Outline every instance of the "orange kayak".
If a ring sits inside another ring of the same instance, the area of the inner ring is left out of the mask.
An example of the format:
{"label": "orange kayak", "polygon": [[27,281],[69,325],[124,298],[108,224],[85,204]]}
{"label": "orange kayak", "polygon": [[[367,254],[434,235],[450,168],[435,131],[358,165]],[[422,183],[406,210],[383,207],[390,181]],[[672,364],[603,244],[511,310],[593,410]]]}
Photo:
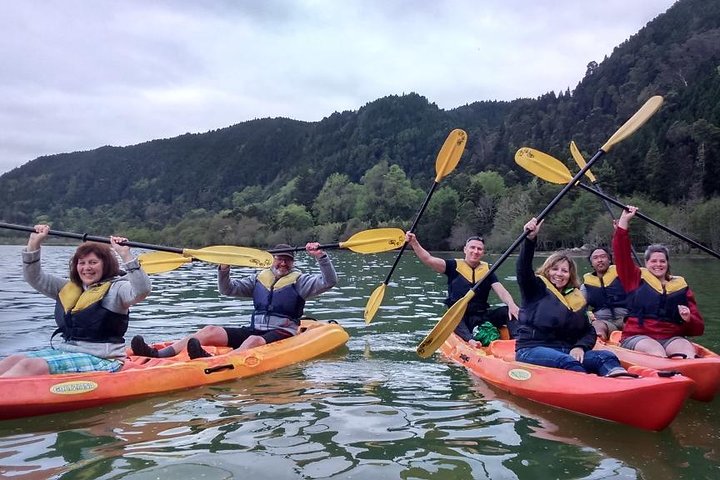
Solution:
{"label": "orange kayak", "polygon": [[544,404],[595,417],[649,430],[662,430],[670,424],[682,407],[694,385],[693,381],[681,375],[662,377],[658,371],[641,367],[631,367],[630,371],[640,376],[639,378],[608,378],[595,375],[541,366],[515,361],[515,340],[496,340],[485,348],[474,348],[453,333],[440,349],[443,355],[452,361],[463,366],[486,382],[513,394]]}
{"label": "orange kayak", "polygon": [[[239,353],[227,353],[231,349],[206,347],[206,350],[218,356],[191,360],[183,353],[175,357],[160,359],[130,356],[120,372],[91,372],[11,378],[0,378],[0,419],[9,419],[67,411],[113,403],[144,396],[227,381],[256,375],[317,357],[345,344],[349,337],[343,328],[337,324],[308,320],[302,320],[301,333],[293,337]],[[158,346],[170,345],[169,341]]]}
{"label": "orange kayak", "polygon": [[619,346],[621,331],[612,332],[609,342],[605,343],[598,339],[595,348],[609,350],[616,354],[623,365],[627,367],[633,365],[648,367],[656,370],[673,371],[679,372],[694,381],[696,385],[691,397],[696,400],[708,402],[714,398],[720,388],[720,355],[698,344],[694,344],[698,358],[693,359],[671,358],[659,357],[627,349]]}

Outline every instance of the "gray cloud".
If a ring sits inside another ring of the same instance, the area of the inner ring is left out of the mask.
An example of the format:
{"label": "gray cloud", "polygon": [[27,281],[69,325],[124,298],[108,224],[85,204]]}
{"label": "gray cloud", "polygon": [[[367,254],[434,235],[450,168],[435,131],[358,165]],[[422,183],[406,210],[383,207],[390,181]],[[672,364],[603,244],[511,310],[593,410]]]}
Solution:
{"label": "gray cloud", "polygon": [[515,0],[453,0],[440,2],[399,0],[216,1],[212,2],[127,0],[63,1],[20,0],[5,3],[0,22],[0,174],[41,155],[95,148],[104,145],[125,145],[192,132],[202,132],[255,118],[281,116],[311,121],[319,120],[335,111],[354,110],[383,95],[418,92],[445,109],[480,100],[506,100],[573,88],[584,74],[587,63],[602,58],[672,4],[672,0],[607,0],[603,3],[560,0],[552,4]]}

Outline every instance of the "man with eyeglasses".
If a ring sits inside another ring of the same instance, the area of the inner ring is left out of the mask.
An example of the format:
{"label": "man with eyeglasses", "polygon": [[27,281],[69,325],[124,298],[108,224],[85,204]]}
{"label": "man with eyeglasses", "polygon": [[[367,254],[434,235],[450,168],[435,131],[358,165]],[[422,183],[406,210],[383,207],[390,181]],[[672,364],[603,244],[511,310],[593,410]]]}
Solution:
{"label": "man with eyeglasses", "polygon": [[[421,246],[414,233],[406,232],[406,241],[411,247],[422,262],[433,270],[447,276],[448,284],[448,296],[445,301],[448,308],[462,298],[489,271],[489,265],[481,260],[485,253],[484,241],[482,237],[474,236],[467,239],[463,249],[464,259],[443,259],[432,255]],[[498,329],[503,326],[507,326],[511,336],[515,329],[519,308],[508,291],[499,281],[494,273],[484,279],[470,302],[462,320],[455,329],[455,333],[467,342],[473,345],[479,345],[477,341],[473,339],[473,330],[485,322],[490,322]],[[490,308],[488,300],[491,288],[506,306]]]}
{"label": "man with eyeglasses", "polygon": [[[327,254],[319,248],[319,243],[309,242],[305,248],[307,253],[316,259],[321,274],[310,274],[302,273],[294,268],[294,256],[293,252],[274,254],[272,266],[260,272],[237,279],[230,279],[230,266],[221,264],[218,269],[218,282],[219,292],[224,295],[249,298],[253,299],[254,309],[249,326],[237,327],[205,326],[196,333],[160,350],[153,348],[146,344],[141,336],[133,337],[131,344],[134,353],[138,355],[161,358],[174,356],[186,348],[191,359],[211,356],[201,346],[229,346],[239,351],[245,350],[290,337],[297,334],[306,300],[330,289],[337,284],[337,274]],[[273,250],[291,249],[289,245],[279,244]]]}
{"label": "man with eyeglasses", "polygon": [[585,297],[589,308],[588,315],[597,334],[602,340],[607,341],[612,332],[623,329],[625,318],[628,314],[627,301],[627,295],[621,283],[609,250],[604,247],[596,247],[591,250],[588,260],[593,268],[593,272],[584,274],[581,290]]}

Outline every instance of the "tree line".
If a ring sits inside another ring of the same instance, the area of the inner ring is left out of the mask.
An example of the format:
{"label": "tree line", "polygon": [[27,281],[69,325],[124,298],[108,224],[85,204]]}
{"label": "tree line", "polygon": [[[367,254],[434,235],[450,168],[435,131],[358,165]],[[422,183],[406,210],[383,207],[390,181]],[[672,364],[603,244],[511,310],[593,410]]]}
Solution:
{"label": "tree line", "polygon": [[[720,73],[720,2],[680,0],[599,62],[591,61],[576,88],[512,101],[479,101],[445,111],[419,94],[391,95],[371,102],[356,111],[336,112],[318,122],[302,122],[285,118],[259,119],[203,133],[191,134],[124,147],[106,146],[93,150],[40,157],[0,177],[0,221],[25,224],[50,221],[54,228],[103,234],[122,231],[141,241],[196,247],[223,242],[252,246],[313,238],[334,241],[360,229],[382,225],[409,226],[432,179],[435,156],[450,130],[462,127],[468,134],[468,145],[457,170],[446,179],[434,197],[417,232],[429,248],[454,248],[467,233],[483,233],[491,244],[501,248],[518,235],[523,221],[541,209],[557,187],[539,184],[513,163],[515,151],[522,146],[537,148],[571,164],[567,145],[573,139],[588,157],[652,95],[664,95],[665,105],[645,126],[593,170],[607,192],[642,207],[647,215],[709,245],[717,245],[717,230],[708,220],[717,209],[720,181]],[[606,236],[602,204],[585,192],[573,192],[548,219],[545,237],[553,239],[547,248],[600,242]],[[0,231],[0,241],[18,241],[12,233]],[[662,240],[662,233],[649,231],[648,235]]]}

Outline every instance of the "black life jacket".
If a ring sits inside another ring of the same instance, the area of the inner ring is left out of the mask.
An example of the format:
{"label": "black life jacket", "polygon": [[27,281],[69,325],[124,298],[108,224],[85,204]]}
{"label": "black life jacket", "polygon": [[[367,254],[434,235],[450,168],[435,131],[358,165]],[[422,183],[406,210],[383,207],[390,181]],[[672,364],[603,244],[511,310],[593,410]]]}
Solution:
{"label": "black life jacket", "polygon": [[113,282],[109,281],[93,285],[85,289],[71,282],[66,283],[60,291],[56,302],[55,319],[58,327],[53,336],[60,333],[65,341],[82,341],[98,343],[124,343],[124,335],[127,330],[129,322],[129,314],[124,314],[113,312],[102,306],[102,301],[107,294]]}
{"label": "black life jacket", "polygon": [[518,320],[517,338],[516,349],[540,345],[552,347],[572,347],[576,341],[585,335],[589,324],[586,312],[586,300],[577,288],[564,295],[547,279],[543,276],[537,276],[546,284],[546,295],[529,305],[525,305],[521,308]]}
{"label": "black life jacket", "polygon": [[[489,266],[487,262],[482,262],[474,269],[462,259],[455,259],[456,266],[455,270],[446,272],[448,279],[448,296],[444,303],[449,307],[465,296],[470,289],[489,271]],[[468,312],[481,312],[489,309],[489,305],[487,301],[487,296],[480,292],[471,299],[468,305]],[[486,290],[489,292],[489,286]]]}

